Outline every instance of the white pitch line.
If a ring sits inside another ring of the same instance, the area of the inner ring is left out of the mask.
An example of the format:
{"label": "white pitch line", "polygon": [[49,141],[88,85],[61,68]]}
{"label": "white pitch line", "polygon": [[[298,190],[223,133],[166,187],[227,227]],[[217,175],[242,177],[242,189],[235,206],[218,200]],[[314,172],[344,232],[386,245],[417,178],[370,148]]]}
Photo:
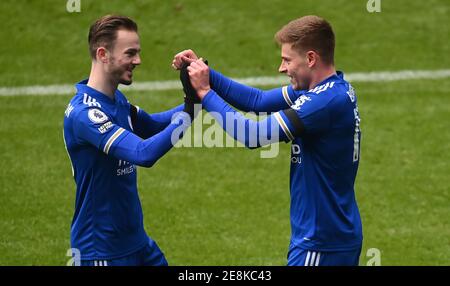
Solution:
{"label": "white pitch line", "polygon": [[[441,70],[412,70],[392,71],[370,72],[351,73],[345,74],[345,78],[351,82],[379,82],[418,79],[437,79],[450,77],[450,69],[443,69]],[[0,87],[0,96],[17,96],[40,95],[67,95],[74,94],[75,90],[74,85],[66,84],[60,85],[41,85],[17,87]],[[170,80],[166,81],[156,81],[140,82],[134,83],[130,86],[121,86],[120,89],[124,91],[148,91],[171,90],[181,89],[181,85],[179,81],[175,80]],[[284,85],[289,83],[286,76],[277,76],[269,77],[265,76],[261,77],[235,78],[234,80],[246,85],[257,86]]]}

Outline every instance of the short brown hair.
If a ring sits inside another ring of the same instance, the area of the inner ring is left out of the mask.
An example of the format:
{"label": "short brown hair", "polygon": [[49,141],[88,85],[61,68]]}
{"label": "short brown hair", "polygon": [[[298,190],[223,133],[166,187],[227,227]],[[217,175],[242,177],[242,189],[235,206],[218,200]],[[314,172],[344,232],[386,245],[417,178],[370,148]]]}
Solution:
{"label": "short brown hair", "polygon": [[117,37],[117,30],[123,29],[137,32],[138,28],[136,23],[131,19],[125,16],[113,15],[107,15],[102,17],[92,24],[89,31],[88,39],[90,55],[94,60],[96,57],[96,52],[99,47],[103,46],[107,48],[107,49],[111,49]]}
{"label": "short brown hair", "polygon": [[275,39],[278,44],[291,43],[293,49],[299,52],[305,52],[309,50],[312,50],[318,53],[324,62],[328,64],[334,64],[335,35],[330,24],[325,20],[317,16],[310,15],[299,18],[290,22],[279,30],[275,35]]}

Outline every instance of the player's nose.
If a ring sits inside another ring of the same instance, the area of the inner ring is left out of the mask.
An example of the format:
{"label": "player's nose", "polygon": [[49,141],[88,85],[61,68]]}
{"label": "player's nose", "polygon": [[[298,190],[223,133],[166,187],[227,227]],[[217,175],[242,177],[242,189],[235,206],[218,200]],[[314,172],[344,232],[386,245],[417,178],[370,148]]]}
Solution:
{"label": "player's nose", "polygon": [[140,65],[141,63],[141,59],[139,55],[135,55],[137,56],[134,58],[132,63],[135,65]]}
{"label": "player's nose", "polygon": [[286,73],[287,70],[284,64],[282,63],[281,62],[279,69],[277,70],[281,73]]}

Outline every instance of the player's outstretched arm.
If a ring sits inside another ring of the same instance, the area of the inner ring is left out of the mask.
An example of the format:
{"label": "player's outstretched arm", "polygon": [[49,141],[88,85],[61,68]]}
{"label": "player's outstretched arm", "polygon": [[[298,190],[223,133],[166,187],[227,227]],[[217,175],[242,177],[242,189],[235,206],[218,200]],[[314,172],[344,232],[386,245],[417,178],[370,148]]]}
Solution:
{"label": "player's outstretched arm", "polygon": [[146,139],[151,137],[165,129],[171,122],[174,114],[183,110],[184,106],[183,104],[169,110],[162,112],[149,114],[143,110],[136,106],[130,104],[130,116],[132,128],[134,133],[140,137]]}
{"label": "player's outstretched arm", "polygon": [[[188,114],[184,112],[179,112],[168,126],[160,132],[147,139],[143,140],[132,132],[122,131],[124,134],[117,143],[111,146],[109,152],[106,150],[106,154],[110,154],[115,157],[143,167],[151,167],[175,145],[182,136],[184,132],[190,125],[191,120]],[[117,132],[121,132],[120,128]]]}
{"label": "player's outstretched arm", "polygon": [[[178,142],[195,117],[193,105],[191,98],[185,97],[184,101],[183,110],[177,113],[173,112],[170,123],[160,132],[144,140],[137,135],[113,123],[105,113],[99,108],[84,108],[72,112],[69,119],[72,123],[72,127],[80,144],[90,144],[101,150],[106,154],[137,165],[146,167],[150,167],[154,164]],[[164,117],[169,115],[165,113]]]}
{"label": "player's outstretched arm", "polygon": [[[78,140],[79,144],[89,144],[94,146],[108,155],[144,167],[150,167],[155,164],[158,160],[174,146],[182,136],[184,131],[190,126],[191,120],[190,115],[182,111],[174,115],[169,125],[160,132],[145,140],[133,133],[113,123],[103,111],[97,108],[87,108],[80,111],[74,112],[69,116],[73,116],[73,128]],[[90,120],[94,115],[103,120]]]}
{"label": "player's outstretched arm", "polygon": [[216,121],[228,134],[248,148],[252,149],[257,148],[281,141],[286,142],[295,138],[290,133],[286,133],[286,127],[284,122],[281,118],[280,112],[274,113],[263,120],[255,121],[247,118],[227,104],[214,90],[210,90],[205,96],[202,101],[204,107],[216,120]]}
{"label": "player's outstretched arm", "polygon": [[265,112],[269,113],[279,111],[292,105],[295,100],[296,95],[290,86],[286,86],[269,90],[263,90],[245,85],[231,79],[212,69],[210,69],[210,80],[211,88],[226,101],[241,110],[248,112],[250,111],[258,113]]}
{"label": "player's outstretched arm", "polygon": [[295,114],[290,112],[291,108],[284,112],[277,112],[261,121],[254,121],[246,118],[228,105],[223,99],[219,97],[215,91],[211,89],[209,78],[209,67],[201,60],[196,60],[187,67],[192,87],[195,89],[198,96],[202,101],[204,108],[211,113],[211,114],[227,133],[247,147],[251,148],[255,148],[281,141],[289,141],[300,135],[302,128],[301,122]]}

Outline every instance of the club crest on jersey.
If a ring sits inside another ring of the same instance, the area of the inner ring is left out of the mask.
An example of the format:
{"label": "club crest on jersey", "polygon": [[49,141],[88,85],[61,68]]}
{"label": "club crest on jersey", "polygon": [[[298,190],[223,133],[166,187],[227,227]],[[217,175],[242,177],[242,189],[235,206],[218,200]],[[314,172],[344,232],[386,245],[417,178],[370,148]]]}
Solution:
{"label": "club crest on jersey", "polygon": [[100,124],[106,122],[108,119],[107,115],[105,113],[98,109],[90,109],[88,112],[88,116],[91,121],[96,124]]}
{"label": "club crest on jersey", "polygon": [[311,101],[311,98],[305,95],[302,95],[295,101],[294,105],[291,106],[292,109],[296,110],[300,110],[301,106],[307,101]]}

